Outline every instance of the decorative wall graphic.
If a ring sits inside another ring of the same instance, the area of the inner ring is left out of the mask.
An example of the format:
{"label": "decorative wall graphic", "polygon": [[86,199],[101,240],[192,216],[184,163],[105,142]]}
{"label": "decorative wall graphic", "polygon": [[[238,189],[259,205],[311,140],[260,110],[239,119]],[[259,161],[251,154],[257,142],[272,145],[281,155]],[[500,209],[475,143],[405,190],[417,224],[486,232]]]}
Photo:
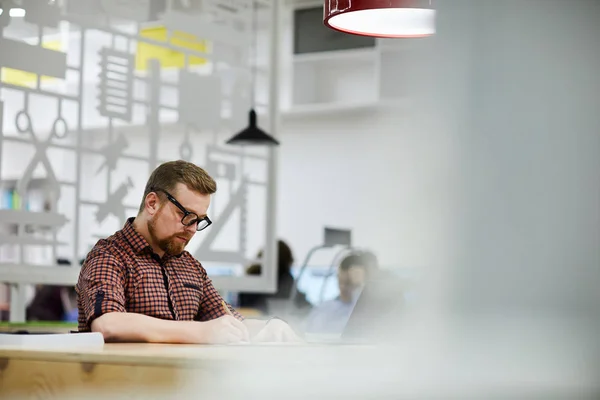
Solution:
{"label": "decorative wall graphic", "polygon": [[243,33],[235,30],[223,24],[209,21],[206,19],[199,19],[196,15],[192,15],[177,11],[170,11],[165,13],[163,19],[166,27],[171,30],[178,30],[186,32],[196,37],[212,41],[219,44],[225,44],[239,46],[245,42],[248,38]]}
{"label": "decorative wall graphic", "polygon": [[221,120],[222,100],[221,81],[218,76],[202,76],[198,74],[186,71],[181,71],[179,75],[179,99],[178,104],[179,118],[179,122],[192,125],[197,129],[216,130],[220,128]]}
{"label": "decorative wall graphic", "polygon": [[102,7],[106,14],[117,18],[121,18],[138,22],[147,22],[150,17],[151,1],[153,0],[100,0]]}
{"label": "decorative wall graphic", "polygon": [[[23,210],[14,210],[0,209],[0,220],[3,224],[19,226],[19,229],[26,226],[32,226],[45,228],[49,228],[55,230],[65,225],[69,220],[63,215],[56,212],[34,212]],[[4,235],[2,242],[4,244],[35,245],[54,245],[61,244],[54,240],[48,239],[42,239],[22,234],[24,235]]]}
{"label": "decorative wall graphic", "polygon": [[[30,45],[22,41],[0,37],[0,54],[4,55],[0,58],[0,66],[47,76],[64,79],[66,74],[66,54],[61,52],[49,49],[39,46]],[[11,56],[4,56],[10,54]]]}
{"label": "decorative wall graphic", "polygon": [[215,21],[226,21],[227,24],[232,25],[243,23],[246,23],[249,15],[250,15],[252,6],[252,0],[204,0],[203,4],[206,14],[210,15]]}
{"label": "decorative wall graphic", "polygon": [[121,119],[125,121],[130,121],[132,113],[132,101],[134,76],[133,71],[135,59],[133,55],[119,51],[103,48],[100,53],[101,58],[100,61],[101,70],[99,86],[99,99],[100,103],[99,108],[99,112],[104,116]]}
{"label": "decorative wall graphic", "polygon": [[224,18],[228,20],[237,22],[245,20],[247,18],[252,6],[252,0],[205,0],[204,4],[207,12],[213,14],[218,19]]}
{"label": "decorative wall graphic", "polygon": [[[246,232],[247,208],[247,182],[243,179],[238,188],[230,199],[225,208],[219,216],[219,224],[212,229],[208,230],[205,238],[200,246],[194,254],[196,258],[206,258],[213,261],[222,262],[246,264],[249,260],[246,256]],[[236,209],[240,210],[240,223],[237,247],[238,251],[221,251],[213,249],[213,245],[216,239],[222,231],[226,223],[233,215]]]}
{"label": "decorative wall graphic", "polygon": [[[217,142],[218,134],[227,129],[232,107],[249,92],[249,82],[234,77],[249,68],[246,57],[250,0],[194,2],[187,13],[171,8],[176,2],[166,2],[165,18],[156,22],[167,29],[169,40],[161,41],[141,34],[140,22],[149,14],[156,13],[156,5],[149,1],[67,2],[67,7],[57,12],[59,2],[23,0],[22,5],[27,11],[26,21],[42,27],[55,28],[69,22],[67,53],[24,42],[24,38],[4,35],[12,20],[8,11],[0,15],[0,67],[56,78],[52,84],[41,87],[39,78],[26,87],[0,81],[0,189],[10,184],[17,195],[11,200],[10,208],[0,206],[0,282],[12,282],[11,321],[22,321],[25,317],[23,269],[31,283],[74,285],[77,274],[56,273],[56,260],[58,256],[70,259],[75,269],[97,239],[112,234],[138,208],[143,184],[157,164],[172,159],[175,154],[210,170],[221,188],[215,195],[209,213],[214,225],[197,235],[198,247],[188,249],[206,265],[214,261],[232,266],[245,265],[270,233],[266,218],[263,225],[252,227],[253,248],[248,247],[250,194],[256,186],[266,190],[270,186],[268,170],[271,154],[258,155],[227,148]],[[164,48],[165,52],[181,52],[183,62],[174,69],[162,68],[159,58],[145,58],[145,67],[136,70],[136,51],[140,43]],[[172,39],[176,30],[195,37],[199,42],[189,47]],[[30,209],[26,208],[33,189],[40,181],[44,196]],[[266,166],[249,178],[246,161],[251,159]],[[228,240],[231,250],[215,249],[216,238]],[[141,98],[133,98],[133,87],[141,86]],[[11,246],[11,258],[3,258],[3,249]],[[224,225],[239,212],[239,223]],[[267,205],[262,202],[258,214],[268,214]],[[224,69],[235,71],[231,78],[218,72]],[[47,273],[31,267],[33,258]],[[177,122],[174,135],[164,127]],[[101,6],[109,18],[97,18]],[[217,68],[213,57],[224,53]],[[15,151],[15,147],[28,149],[25,156]],[[211,40],[208,47],[198,47],[205,40]],[[41,28],[43,43],[49,39]]]}
{"label": "decorative wall graphic", "polygon": [[39,26],[53,28],[57,28],[59,24],[61,11],[56,2],[52,2],[35,0],[23,0],[22,5],[26,12],[24,19],[25,21]]}
{"label": "decorative wall graphic", "polygon": [[51,239],[42,238],[28,235],[19,236],[3,234],[0,234],[0,240],[3,244],[8,245],[17,245],[24,246],[22,245],[35,246],[51,246],[64,245],[67,243],[58,241]]}
{"label": "decorative wall graphic", "polygon": [[2,157],[1,159],[3,152],[3,140],[4,132],[3,134],[4,107],[4,103],[1,99],[0,102],[0,177],[2,177]]}
{"label": "decorative wall graphic", "polygon": [[97,0],[79,0],[75,1],[67,1],[63,13],[63,19],[65,15],[66,17],[72,16],[85,17],[90,19],[91,21],[93,17],[96,21],[99,17],[103,17],[106,15],[103,7],[101,2]]}
{"label": "decorative wall graphic", "polygon": [[108,144],[99,150],[99,153],[105,157],[105,160],[96,171],[96,175],[99,174],[105,167],[109,172],[116,169],[117,163],[122,156],[125,150],[128,148],[129,144],[127,140],[123,134],[120,132],[116,140]]}
{"label": "decorative wall graphic", "polygon": [[248,75],[238,72],[235,77],[234,85],[232,93],[236,94],[235,96],[231,96],[231,100],[230,104],[231,110],[230,124],[231,130],[236,131],[244,127],[248,121],[248,111],[252,105],[251,92],[249,89],[251,81]]}
{"label": "decorative wall graphic", "polygon": [[[1,79],[4,83],[13,85],[34,87],[37,84],[38,74],[7,68],[3,68]],[[42,47],[52,50],[58,51],[62,51],[63,45],[62,40],[43,40]],[[41,76],[40,79],[43,82],[57,81],[57,78],[54,78],[46,76]]]}
{"label": "decorative wall graphic", "polygon": [[[218,262],[248,264],[255,254],[247,254],[247,244],[248,194],[249,186],[267,187],[269,181],[262,182],[248,179],[244,175],[244,159],[249,158],[263,162],[268,162],[268,157],[257,155],[243,157],[241,154],[209,144],[207,148],[206,170],[218,181],[225,181],[231,190],[225,206],[219,215],[219,225],[206,231],[206,237],[194,254],[197,257],[204,257]],[[235,247],[238,250],[230,251],[215,249],[215,241],[223,232],[228,220],[232,218],[237,209],[239,212],[238,242]],[[215,200],[220,201],[220,197]],[[233,188],[237,184],[237,188]]]}
{"label": "decorative wall graphic", "polygon": [[179,154],[181,158],[186,160],[191,158],[193,154],[193,147],[191,143],[190,136],[190,132],[189,127],[186,126],[184,134],[185,135],[183,140],[179,148]]}
{"label": "decorative wall graphic", "polygon": [[243,65],[247,57],[248,52],[247,48],[243,47],[227,45],[221,44],[223,45],[216,46],[212,49],[211,58],[214,64],[220,66],[225,65],[229,66],[236,65]]}
{"label": "decorative wall graphic", "polygon": [[[15,119],[15,124],[19,133],[28,135],[32,142],[35,148],[35,154],[27,166],[24,173],[17,183],[17,193],[23,198],[26,196],[27,190],[36,168],[41,164],[44,168],[47,175],[47,189],[50,200],[51,208],[53,211],[60,196],[60,187],[52,166],[48,158],[47,150],[49,145],[54,137],[59,137],[56,129],[52,128],[52,133],[46,140],[42,141],[39,139],[34,131],[30,115],[26,110],[20,110]],[[56,120],[52,127],[56,127],[57,124]],[[57,120],[62,117],[58,116]]]}
{"label": "decorative wall graphic", "polygon": [[[49,158],[49,149],[58,146],[58,140],[67,137],[70,131],[62,112],[62,101],[77,101],[76,97],[40,89],[40,78],[32,87],[22,87],[0,81],[3,111],[9,104],[14,116],[6,129],[0,131],[0,157],[5,168],[0,171],[0,181],[4,194],[11,193],[12,202],[3,204],[5,209],[0,210],[1,247],[6,258],[0,257],[0,275],[4,272],[3,265],[7,266],[9,271],[11,266],[18,265],[20,269],[29,267],[30,263],[54,264],[58,248],[69,244],[57,238],[58,231],[77,218],[65,215],[57,209],[57,203],[62,194],[61,183]],[[2,29],[0,36],[0,66],[24,72],[64,79],[66,75],[66,53],[27,43],[15,38],[6,38]],[[25,317],[25,288],[21,285],[11,285],[10,317],[12,321],[22,321]],[[35,128],[33,119],[48,120],[40,115],[51,113],[53,108],[33,111],[30,99],[32,95],[43,96],[56,102],[56,113],[48,126]],[[41,26],[56,26],[53,9],[47,9],[32,2],[25,2],[24,6],[32,10],[27,19]],[[32,207],[38,211],[29,211],[30,187],[41,178],[34,175],[39,165],[44,171],[45,199]],[[14,149],[6,145],[28,144],[33,151],[33,157],[13,154]],[[15,161],[24,165],[16,181],[5,181],[6,174],[16,174],[12,169]],[[10,27],[12,19],[9,12],[4,12],[0,17],[2,28]],[[0,282],[10,282],[14,278],[8,271],[6,276],[0,276]],[[39,255],[46,254],[50,254],[49,260],[41,260]],[[42,277],[31,275],[33,282],[39,282]],[[15,132],[17,136],[7,134],[7,130]],[[13,162],[4,162],[6,158],[14,158]],[[61,144],[65,149],[70,146]],[[32,244],[38,251],[31,249]]]}
{"label": "decorative wall graphic", "polygon": [[59,100],[59,109],[58,114],[56,118],[53,123],[51,130],[51,138],[63,139],[67,137],[69,130],[68,125],[62,114],[62,102],[63,101]]}
{"label": "decorative wall graphic", "polygon": [[102,223],[110,213],[111,214],[118,218],[121,224],[123,224],[127,218],[125,205],[123,203],[124,198],[126,197],[130,189],[134,187],[134,185],[130,177],[128,177],[127,182],[123,182],[116,190],[108,195],[106,202],[100,205],[95,215],[97,222]]}
{"label": "decorative wall graphic", "polygon": [[151,174],[152,171],[158,163],[158,147],[157,145],[160,138],[160,105],[161,85],[160,66],[159,61],[155,59],[151,59],[148,63],[149,74],[148,83],[149,94],[148,97],[148,111],[146,121],[149,128],[149,140],[151,144],[150,149],[149,165],[148,174]]}
{"label": "decorative wall graphic", "polygon": [[[153,58],[158,59],[162,68],[174,68],[181,69],[186,68],[186,61],[188,66],[205,65],[207,61],[206,57],[200,57],[196,55],[189,56],[183,52],[173,50],[162,45],[151,44],[139,41],[137,44],[135,55],[136,61],[136,71],[143,71],[147,69],[148,60]],[[180,32],[173,32],[163,26],[151,26],[140,29],[140,36],[156,41],[169,44],[200,53],[207,53],[207,41],[199,39],[191,35]]]}
{"label": "decorative wall graphic", "polygon": [[236,167],[234,163],[230,163],[209,159],[206,165],[206,169],[214,178],[225,179],[231,182],[234,182],[236,178]]}

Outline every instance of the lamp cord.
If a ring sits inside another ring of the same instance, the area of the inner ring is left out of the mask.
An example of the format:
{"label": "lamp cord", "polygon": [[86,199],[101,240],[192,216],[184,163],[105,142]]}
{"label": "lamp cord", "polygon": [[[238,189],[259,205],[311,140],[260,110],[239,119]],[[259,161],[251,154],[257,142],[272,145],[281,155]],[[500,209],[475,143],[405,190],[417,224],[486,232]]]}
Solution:
{"label": "lamp cord", "polygon": [[257,34],[258,36],[257,27],[257,11],[256,0],[252,0],[252,23],[253,37],[253,41],[251,45],[252,49],[252,53],[251,78],[251,99],[252,109],[256,108],[255,107],[256,78],[257,68],[256,66],[257,62]]}

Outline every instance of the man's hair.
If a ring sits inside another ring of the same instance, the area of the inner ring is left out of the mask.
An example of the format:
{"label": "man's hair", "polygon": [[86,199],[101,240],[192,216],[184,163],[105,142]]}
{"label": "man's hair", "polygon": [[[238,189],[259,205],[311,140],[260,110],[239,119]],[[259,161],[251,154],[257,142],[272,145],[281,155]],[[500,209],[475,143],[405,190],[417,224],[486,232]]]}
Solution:
{"label": "man's hair", "polygon": [[192,163],[180,160],[163,163],[156,168],[148,179],[140,206],[139,211],[141,213],[145,206],[145,198],[151,192],[161,189],[175,195],[173,192],[177,184],[181,183],[187,186],[191,190],[204,195],[209,195],[215,193],[217,189],[216,181],[203,169]]}

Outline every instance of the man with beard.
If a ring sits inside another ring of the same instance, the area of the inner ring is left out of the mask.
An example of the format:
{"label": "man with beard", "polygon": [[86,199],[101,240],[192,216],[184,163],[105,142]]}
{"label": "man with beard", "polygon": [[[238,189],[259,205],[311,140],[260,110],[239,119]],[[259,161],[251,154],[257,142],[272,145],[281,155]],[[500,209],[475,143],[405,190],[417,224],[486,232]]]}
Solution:
{"label": "man with beard", "polygon": [[79,332],[101,332],[106,341],[172,343],[230,343],[250,341],[297,341],[297,336],[283,320],[273,319],[266,321],[245,319],[225,302],[213,286],[204,268],[191,254],[184,249],[196,232],[206,228],[212,223],[207,215],[211,196],[216,190],[216,182],[201,168],[184,160],[163,163],[153,171],[147,183],[138,215],[128,220],[123,228],[108,238],[100,240],[89,253],[82,267],[76,289],[78,294]]}

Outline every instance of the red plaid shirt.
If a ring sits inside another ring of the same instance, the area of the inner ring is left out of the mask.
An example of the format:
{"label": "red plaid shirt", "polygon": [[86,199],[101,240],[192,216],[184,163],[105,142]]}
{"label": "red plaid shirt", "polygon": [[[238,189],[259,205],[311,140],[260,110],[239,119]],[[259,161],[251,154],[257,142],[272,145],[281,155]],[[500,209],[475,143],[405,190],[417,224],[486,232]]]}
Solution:
{"label": "red plaid shirt", "polygon": [[[100,240],[89,253],[82,267],[77,285],[79,315],[78,319],[79,331],[85,332],[91,330],[91,322],[103,314],[110,312],[125,312],[138,313],[161,319],[187,321],[192,320],[205,321],[217,318],[226,314],[222,304],[223,299],[214,287],[202,265],[187,251],[178,256],[169,256],[165,254],[161,260],[148,243],[134,228],[130,217],[123,229],[106,239]],[[236,318],[243,320],[243,317],[228,305]]]}

